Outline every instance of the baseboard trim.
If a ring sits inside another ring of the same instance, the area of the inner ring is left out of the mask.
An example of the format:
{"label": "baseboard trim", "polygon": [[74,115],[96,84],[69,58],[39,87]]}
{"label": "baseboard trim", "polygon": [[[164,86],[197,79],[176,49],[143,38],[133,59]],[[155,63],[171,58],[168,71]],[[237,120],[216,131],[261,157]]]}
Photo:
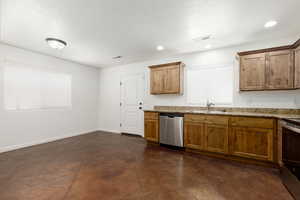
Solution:
{"label": "baseboard trim", "polygon": [[97,130],[100,131],[101,131],[109,133],[117,134],[121,134],[121,132],[117,130],[113,130],[100,128],[100,129]]}
{"label": "baseboard trim", "polygon": [[72,137],[76,136],[83,135],[99,131],[95,129],[96,130],[91,130],[78,133],[68,134],[61,136],[54,137],[41,140],[28,143],[25,143],[17,145],[13,145],[0,148],[0,153],[2,153],[16,150],[24,148],[33,146],[47,143],[55,141]]}

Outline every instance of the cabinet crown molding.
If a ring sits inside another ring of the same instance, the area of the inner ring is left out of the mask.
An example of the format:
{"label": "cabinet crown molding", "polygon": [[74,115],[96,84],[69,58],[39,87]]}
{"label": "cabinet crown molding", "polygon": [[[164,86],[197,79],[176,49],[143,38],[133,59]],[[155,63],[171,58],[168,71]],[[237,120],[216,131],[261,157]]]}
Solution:
{"label": "cabinet crown molding", "polygon": [[240,56],[250,55],[252,54],[265,53],[277,51],[286,50],[292,50],[298,48],[300,45],[300,40],[299,38],[296,42],[290,45],[281,46],[277,47],[268,48],[256,50],[246,51],[236,53]]}

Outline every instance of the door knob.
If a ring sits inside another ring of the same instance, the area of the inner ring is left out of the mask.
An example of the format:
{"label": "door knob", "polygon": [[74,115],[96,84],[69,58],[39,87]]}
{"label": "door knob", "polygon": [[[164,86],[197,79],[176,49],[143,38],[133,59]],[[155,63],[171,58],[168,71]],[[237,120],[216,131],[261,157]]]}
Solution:
{"label": "door knob", "polygon": [[139,107],[140,111],[142,108],[143,107]]}

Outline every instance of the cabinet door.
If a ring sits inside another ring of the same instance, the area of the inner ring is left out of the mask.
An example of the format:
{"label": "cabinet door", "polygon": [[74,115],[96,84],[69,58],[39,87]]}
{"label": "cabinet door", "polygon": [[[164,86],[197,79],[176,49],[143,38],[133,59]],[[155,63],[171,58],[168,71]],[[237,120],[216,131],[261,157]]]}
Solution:
{"label": "cabinet door", "polygon": [[241,56],[240,61],[240,90],[263,90],[265,86],[265,68],[266,60],[265,53],[260,53],[262,54],[255,54],[251,55]]}
{"label": "cabinet door", "polygon": [[295,82],[294,84],[295,88],[300,88],[300,47],[298,47],[295,51]]}
{"label": "cabinet door", "polygon": [[267,54],[266,65],[266,88],[269,89],[292,89],[294,85],[294,55],[292,50],[285,50],[283,51],[279,51],[271,52]]}
{"label": "cabinet door", "polygon": [[205,128],[204,123],[195,122],[197,123],[189,122],[185,122],[184,125],[184,146],[188,148],[200,150],[204,150],[205,148]]}
{"label": "cabinet door", "polygon": [[224,153],[228,153],[228,126],[211,124],[207,124],[206,127],[206,150],[212,152]]}
{"label": "cabinet door", "polygon": [[159,121],[157,120],[151,120],[147,119],[146,121],[145,119],[144,126],[144,133],[146,140],[154,142],[159,142]]}
{"label": "cabinet door", "polygon": [[248,158],[252,158],[260,160],[264,160],[273,161],[273,130],[271,129],[254,128],[242,127],[234,127],[231,129],[230,144],[230,154],[238,156]]}
{"label": "cabinet door", "polygon": [[151,94],[160,94],[164,93],[165,84],[166,74],[166,70],[162,68],[157,68],[155,69],[151,69],[151,79],[150,77],[151,85]]}
{"label": "cabinet door", "polygon": [[165,68],[166,72],[165,76],[164,92],[167,93],[171,93],[169,94],[176,93],[180,93],[180,68],[178,64],[177,66],[173,66],[167,67]]}

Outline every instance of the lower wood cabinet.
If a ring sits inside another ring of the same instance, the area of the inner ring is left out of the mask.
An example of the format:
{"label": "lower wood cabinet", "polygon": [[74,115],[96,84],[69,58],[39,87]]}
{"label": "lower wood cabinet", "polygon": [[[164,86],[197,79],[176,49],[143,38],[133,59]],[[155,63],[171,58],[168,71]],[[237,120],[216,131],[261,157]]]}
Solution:
{"label": "lower wood cabinet", "polygon": [[185,147],[198,150],[204,150],[212,152],[224,153],[228,153],[228,117],[220,116],[215,116],[193,115],[185,115],[184,132],[185,138],[184,136],[184,141]]}
{"label": "lower wood cabinet", "polygon": [[207,124],[205,134],[206,132],[206,150],[212,152],[224,153],[228,153],[228,126],[221,125],[215,124]]}
{"label": "lower wood cabinet", "polygon": [[273,161],[273,131],[272,129],[268,129],[249,127],[234,127],[231,129],[230,144],[230,154],[237,156],[248,158],[252,158],[260,160]]}
{"label": "lower wood cabinet", "polygon": [[245,117],[211,116],[213,115],[190,115],[185,115],[184,126],[184,143],[186,148],[187,148],[228,155],[265,161],[274,161],[274,152],[275,124],[276,124],[274,119],[267,118]]}
{"label": "lower wood cabinet", "polygon": [[198,122],[192,122],[186,121],[184,125],[184,133],[188,133],[189,134],[184,134],[184,141],[185,147],[192,148],[190,149],[204,150],[205,148],[205,127],[204,123]]}
{"label": "lower wood cabinet", "polygon": [[159,142],[159,114],[154,112],[145,112],[144,115],[144,136],[146,140],[153,142]]}

